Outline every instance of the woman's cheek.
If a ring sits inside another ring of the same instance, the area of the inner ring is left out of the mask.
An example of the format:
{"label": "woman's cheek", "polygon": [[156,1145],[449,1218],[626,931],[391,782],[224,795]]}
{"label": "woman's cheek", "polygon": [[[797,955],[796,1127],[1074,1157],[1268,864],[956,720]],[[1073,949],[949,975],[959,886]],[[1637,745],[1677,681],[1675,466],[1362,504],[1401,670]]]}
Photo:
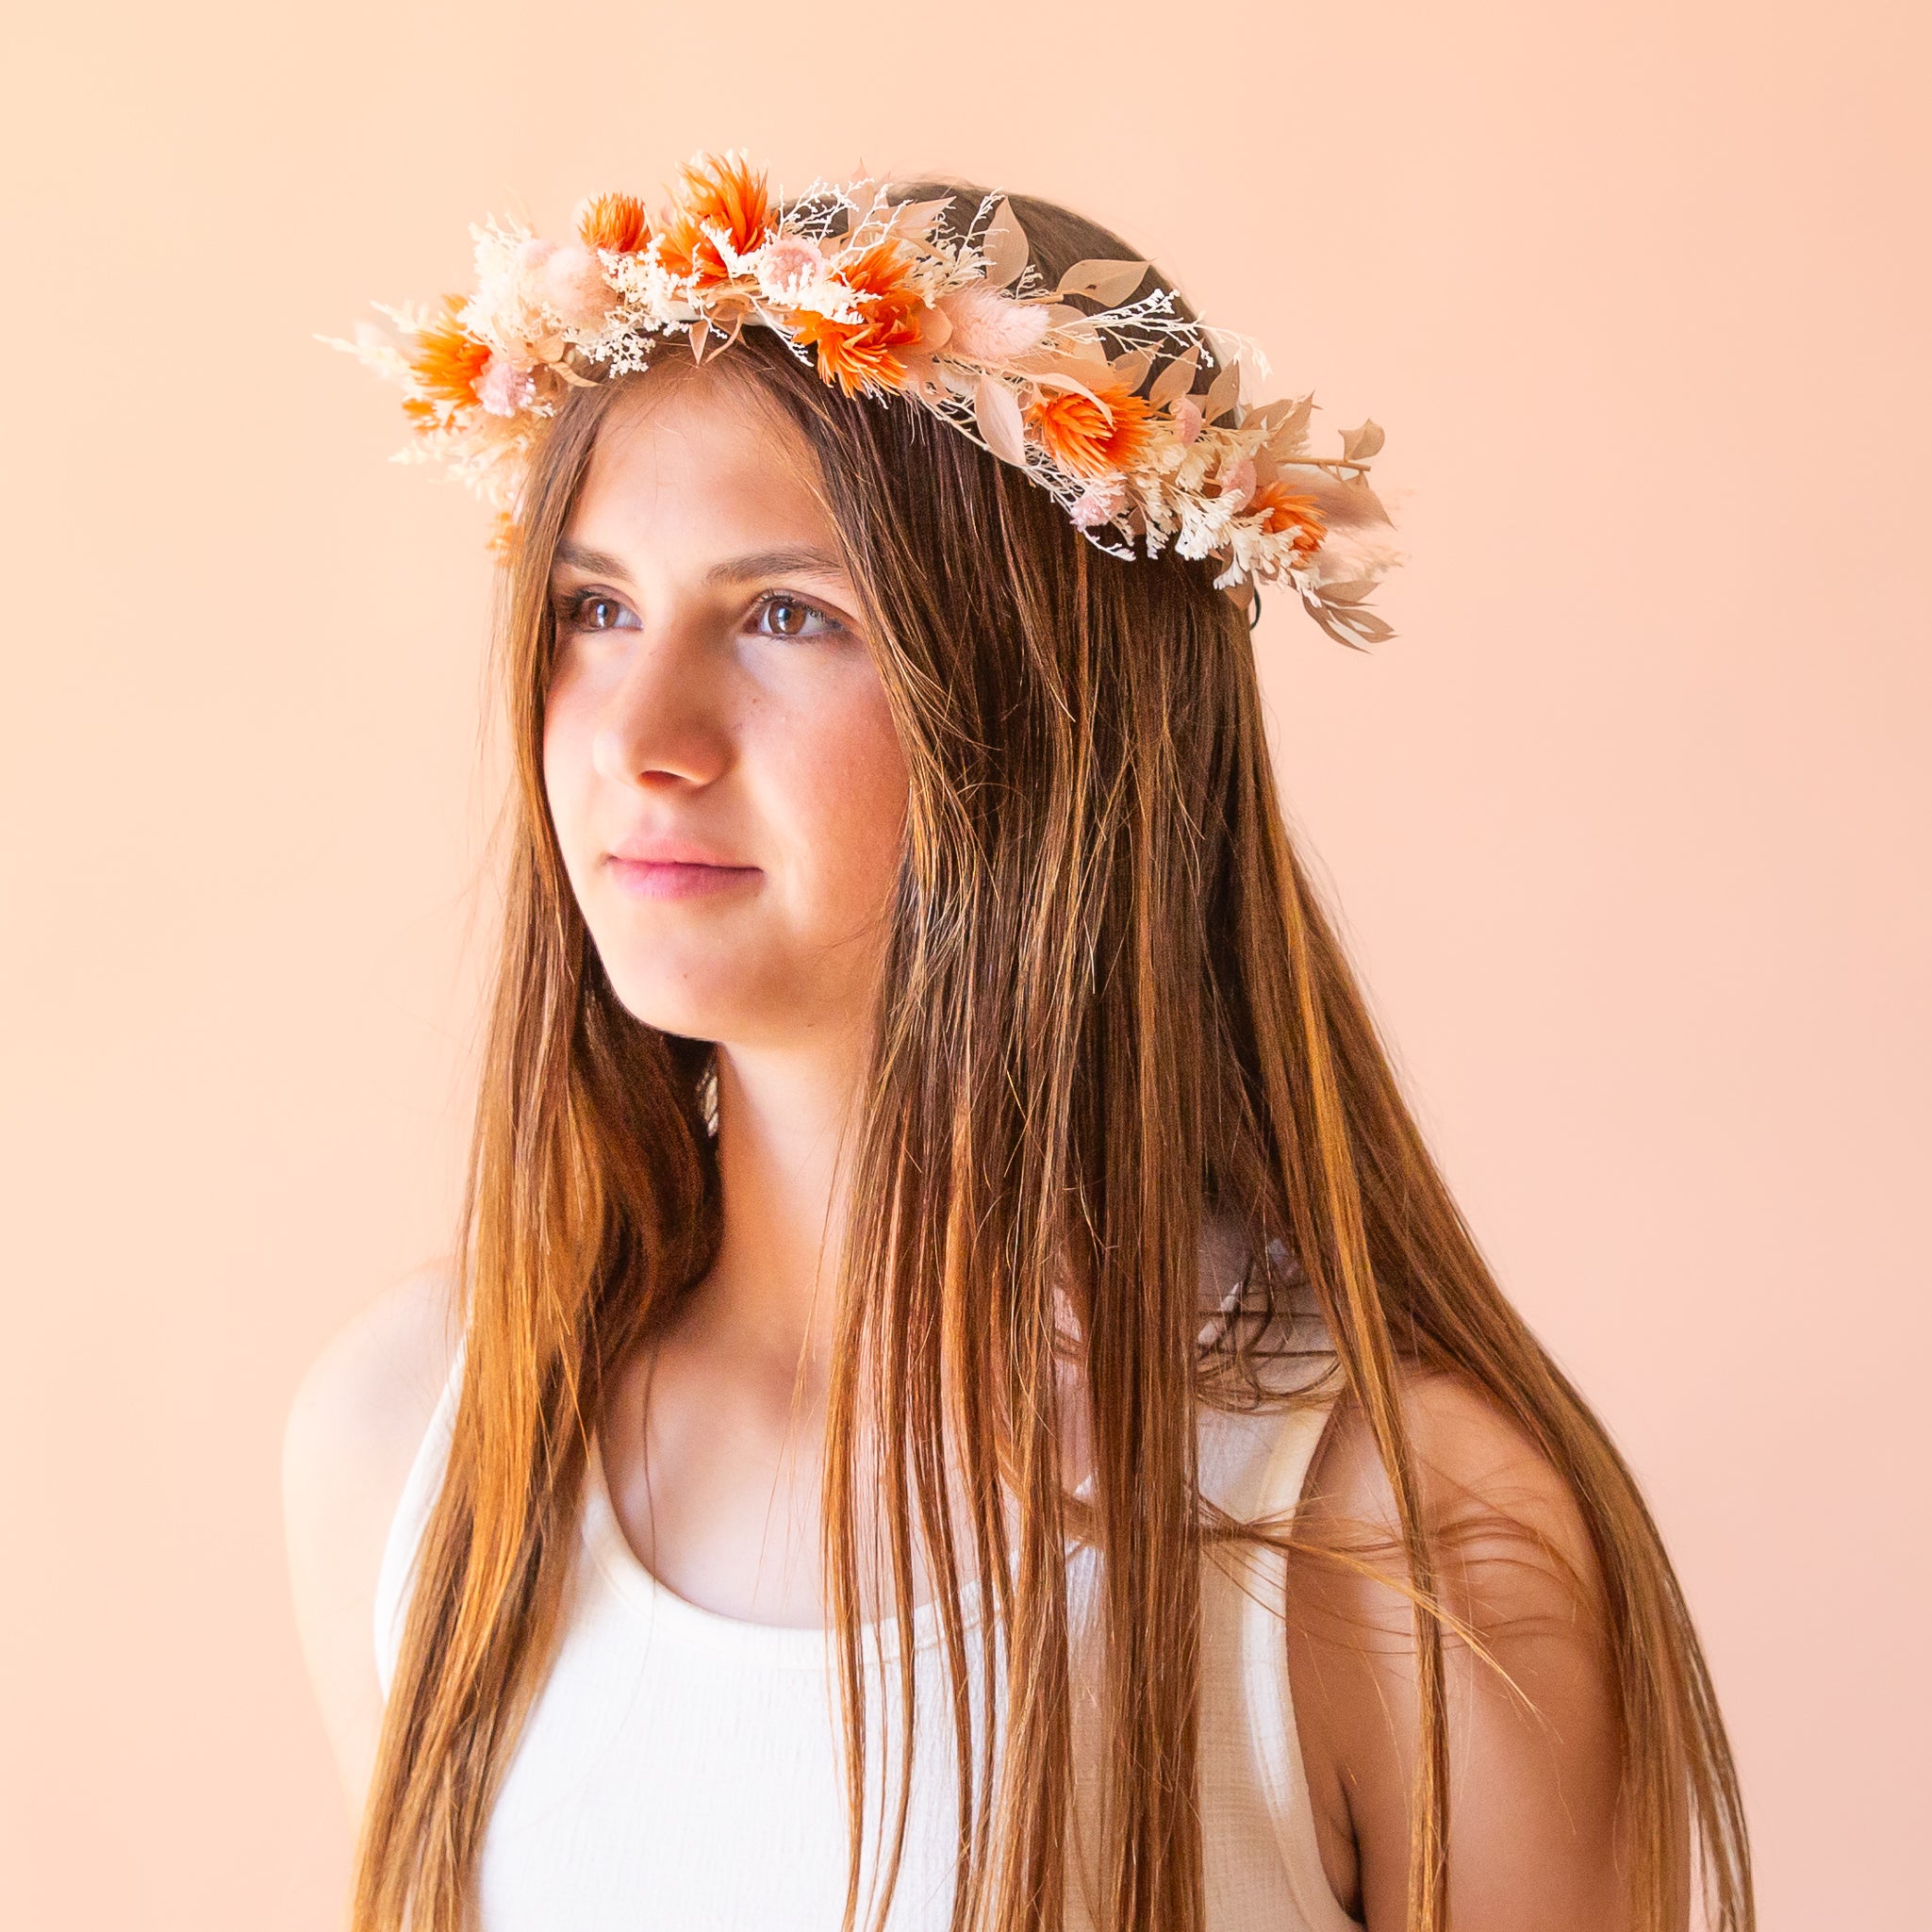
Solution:
{"label": "woman's cheek", "polygon": [[847,898],[854,924],[879,919],[886,911],[902,848],[908,782],[904,759],[881,692],[874,692],[874,702],[862,709],[844,752],[842,782],[834,790],[828,805],[845,862]]}
{"label": "woman's cheek", "polygon": [[590,788],[588,731],[572,707],[553,703],[546,715],[543,741],[543,765],[547,801],[555,834],[568,869],[574,877],[581,864],[586,804]]}

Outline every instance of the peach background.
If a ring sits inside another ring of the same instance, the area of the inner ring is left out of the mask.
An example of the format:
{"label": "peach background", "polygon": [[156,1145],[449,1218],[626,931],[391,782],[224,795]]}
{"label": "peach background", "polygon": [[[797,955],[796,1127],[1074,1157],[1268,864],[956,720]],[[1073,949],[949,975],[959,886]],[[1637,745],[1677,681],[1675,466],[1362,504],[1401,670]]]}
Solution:
{"label": "peach background", "polygon": [[1917,7],[1662,0],[1098,9],[1081,16],[999,0],[968,8],[520,7],[152,9],[122,2],[15,25],[8,113],[8,601],[5,1465],[8,1475],[0,1919],[21,1928],[309,1932],[337,1924],[348,1837],[298,1660],[280,1565],[277,1431],[300,1368],[353,1307],[443,1241],[464,1115],[478,867],[482,520],[463,492],[383,460],[401,438],[392,395],[311,339],[389,300],[462,286],[468,222],[518,197],[553,227],[587,186],[655,187],[694,147],[749,143],[794,188],[816,172],[953,170],[1066,198],[1118,226],[1345,421],[1381,420],[1413,558],[1385,601],[1400,640],[1357,658],[1280,606],[1260,633],[1292,806],[1338,891],[1360,958],[1448,1167],[1513,1294],[1608,1417],[1649,1486],[1705,1633],[1742,1759],[1770,1928],[1923,1924],[1924,1650],[1925,695],[1925,47]]}

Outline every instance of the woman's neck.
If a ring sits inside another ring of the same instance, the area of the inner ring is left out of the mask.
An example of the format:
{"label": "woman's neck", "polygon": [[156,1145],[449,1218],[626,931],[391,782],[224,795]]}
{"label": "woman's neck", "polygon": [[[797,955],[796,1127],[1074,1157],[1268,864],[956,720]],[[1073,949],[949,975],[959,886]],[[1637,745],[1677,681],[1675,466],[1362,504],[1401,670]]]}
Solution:
{"label": "woman's neck", "polygon": [[760,1366],[802,1374],[808,1389],[821,1389],[834,1343],[836,1284],[846,1208],[850,1130],[864,1058],[858,1042],[833,1039],[806,1048],[748,1050],[720,1047],[718,1052],[718,1158],[722,1202],[721,1234],[715,1260],[698,1294],[703,1325],[715,1335],[727,1336]]}
{"label": "woman's neck", "polygon": [[630,1547],[667,1588],[707,1610],[753,1622],[816,1627],[824,1623],[820,1477],[845,1201],[848,1130],[864,1060],[855,1050],[745,1051],[719,1048],[718,1067],[722,1230],[713,1264],[615,1382],[599,1446],[614,1510]]}

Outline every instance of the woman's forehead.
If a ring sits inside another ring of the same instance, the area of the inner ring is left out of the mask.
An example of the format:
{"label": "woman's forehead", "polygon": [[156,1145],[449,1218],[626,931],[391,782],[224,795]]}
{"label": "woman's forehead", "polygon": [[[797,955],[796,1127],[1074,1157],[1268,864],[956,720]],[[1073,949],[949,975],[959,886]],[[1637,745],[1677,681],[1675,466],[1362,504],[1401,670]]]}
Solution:
{"label": "woman's forehead", "polygon": [[570,536],[596,548],[719,541],[814,542],[835,550],[837,537],[819,488],[815,458],[801,430],[757,383],[689,368],[663,382],[655,371],[614,402],[600,429],[570,522]]}

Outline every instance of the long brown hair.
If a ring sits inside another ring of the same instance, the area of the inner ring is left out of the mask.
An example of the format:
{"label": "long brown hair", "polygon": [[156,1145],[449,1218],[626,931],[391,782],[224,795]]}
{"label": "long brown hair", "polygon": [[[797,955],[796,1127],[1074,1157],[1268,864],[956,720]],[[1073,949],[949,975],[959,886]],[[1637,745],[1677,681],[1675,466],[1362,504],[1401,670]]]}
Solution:
{"label": "long brown hair", "polygon": [[[1448,1369],[1495,1400],[1574,1489],[1601,1570],[1624,1750],[1621,1801],[1636,1924],[1677,1926],[1698,1865],[1716,1926],[1747,1932],[1753,1918],[1739,1789],[1699,1647],[1650,1516],[1604,1430],[1501,1296],[1411,1117],[1339,946],[1288,838],[1269,762],[1247,617],[1198,561],[1111,559],[1087,544],[1051,498],[919,408],[843,399],[756,329],[729,354],[804,433],[865,612],[910,772],[908,821],[858,1130],[825,1459],[826,1576],[842,1695],[851,1829],[848,1925],[859,1915],[867,1787],[862,1549],[882,1549],[900,1630],[899,1764],[912,1762],[914,1579],[923,1566],[939,1610],[960,1786],[957,1932],[1051,1932],[1063,1924],[1072,1768],[1065,1538],[1072,1517],[1103,1556],[1108,1763],[1100,1922],[1110,1932],[1200,1932],[1202,1826],[1195,1805],[1200,1560],[1215,1531],[1196,1485],[1196,1415],[1253,1326],[1202,1349],[1199,1247],[1209,1214],[1241,1228],[1264,1311],[1312,1292],[1388,1474],[1415,1612],[1422,1738],[1410,1882],[1412,1925],[1445,1925],[1448,1769],[1442,1611],[1400,1391],[1406,1367]],[[499,649],[516,762],[505,917],[463,1215],[466,1355],[447,1475],[428,1527],[361,1840],[355,1932],[460,1932],[498,1780],[552,1652],[591,1431],[617,1367],[709,1263],[720,1215],[705,1048],[642,1025],[614,997],[570,893],[544,800],[540,742],[553,652],[549,570],[612,397],[648,373],[572,393],[535,459],[502,582]],[[1014,198],[1042,272],[1131,253],[1114,235],[1054,205]],[[1095,1473],[1077,1513],[1064,1483],[1057,1392],[1068,1305],[1081,1345]],[[998,1731],[971,1709],[969,1642],[1004,1710]],[[886,1902],[908,1812],[904,1777],[883,1858]],[[990,1610],[969,1640],[962,1587],[990,1578]]]}

